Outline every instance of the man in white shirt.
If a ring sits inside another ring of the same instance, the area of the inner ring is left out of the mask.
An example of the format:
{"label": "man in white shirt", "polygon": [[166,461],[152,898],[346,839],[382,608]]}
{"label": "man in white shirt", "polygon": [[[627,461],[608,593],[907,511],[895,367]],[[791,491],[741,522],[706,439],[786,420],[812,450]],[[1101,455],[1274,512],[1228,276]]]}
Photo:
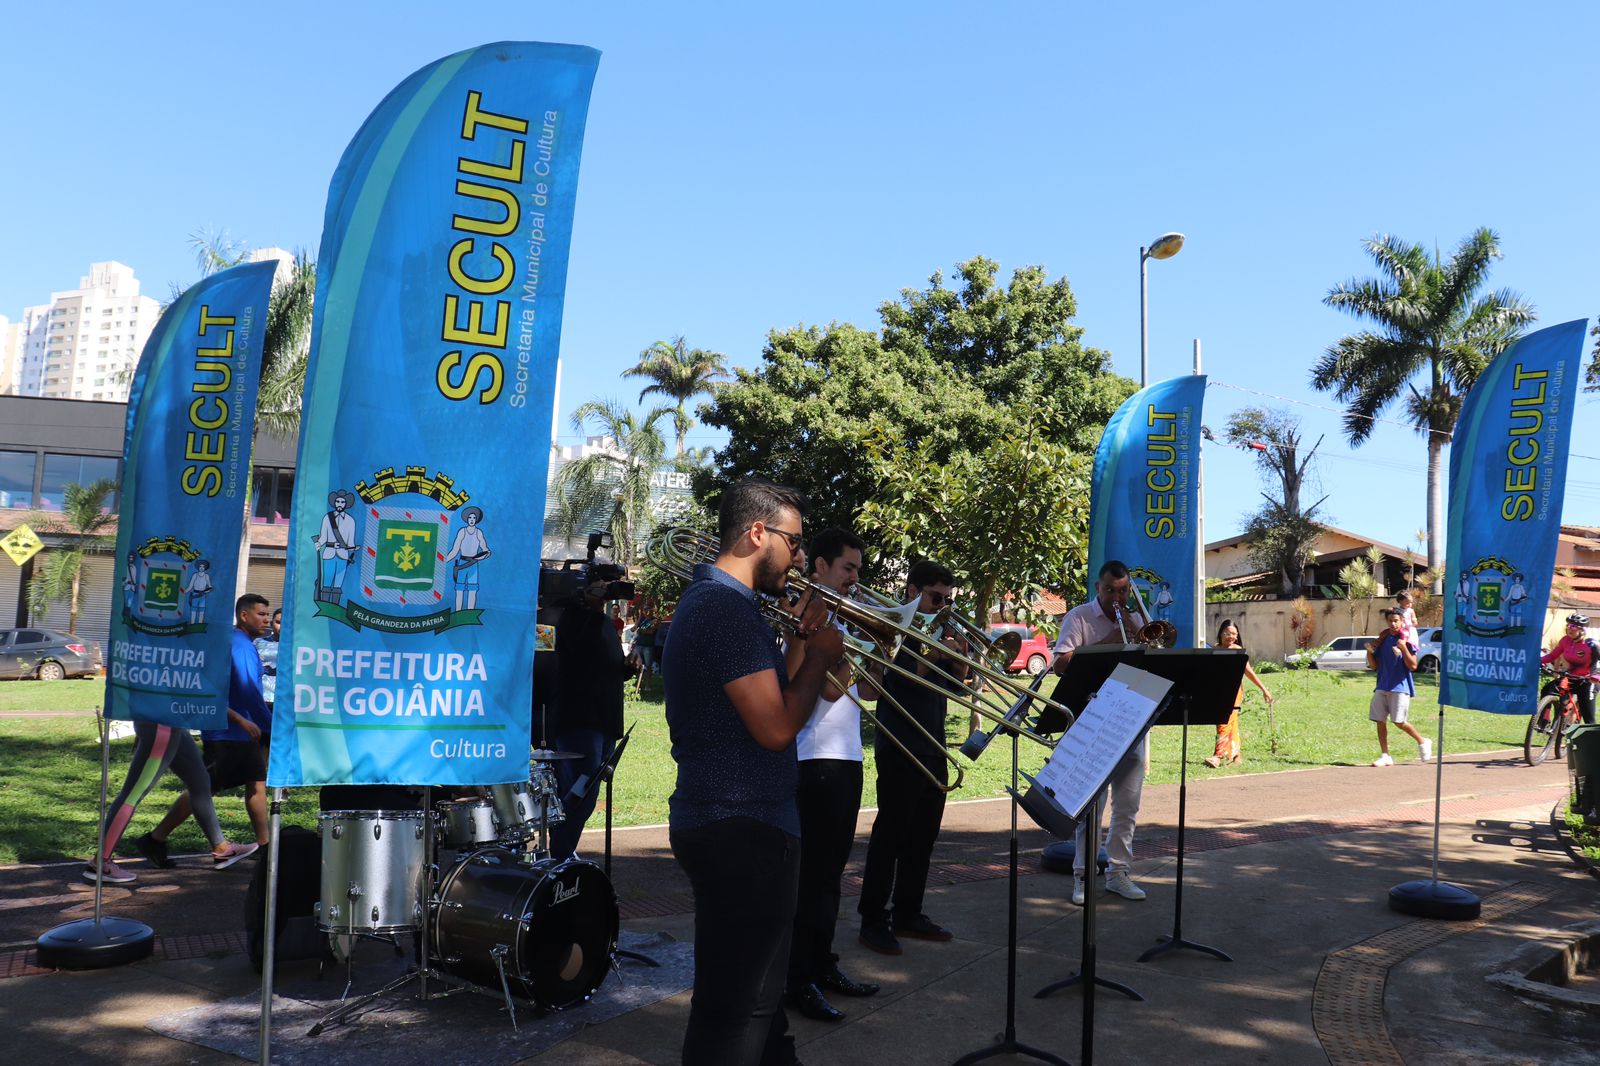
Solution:
{"label": "man in white shirt", "polygon": [[[1063,616],[1052,669],[1062,675],[1076,648],[1097,644],[1124,645],[1143,621],[1138,614],[1128,615],[1127,606],[1132,586],[1128,568],[1121,561],[1107,560],[1098,574],[1095,597]],[[1133,901],[1146,898],[1146,892],[1132,881],[1128,872],[1132,859],[1132,844],[1145,773],[1145,741],[1143,737],[1120,761],[1110,780],[1110,825],[1104,842],[1108,857],[1106,889]],[[1077,832],[1072,902],[1081,906],[1086,899],[1085,860],[1096,853],[1099,846],[1087,840],[1086,825],[1080,821]],[[1107,807],[1103,795],[1096,808],[1102,818]],[[1097,823],[1094,836],[1099,839],[1099,827]]]}
{"label": "man in white shirt", "polygon": [[[796,737],[799,777],[797,795],[801,824],[801,852],[798,895],[791,944],[787,986],[790,1003],[809,1019],[841,1021],[846,1014],[827,1001],[826,991],[849,996],[869,996],[879,991],[879,985],[854,981],[841,973],[832,945],[841,901],[840,881],[853,844],[863,785],[863,759],[858,692],[843,664],[835,675],[849,690],[828,685],[818,699],[814,713]],[[858,582],[865,542],[845,529],[829,528],[813,539],[807,553],[813,583],[845,594]],[[792,658],[804,655],[803,641],[791,641],[787,654]]]}

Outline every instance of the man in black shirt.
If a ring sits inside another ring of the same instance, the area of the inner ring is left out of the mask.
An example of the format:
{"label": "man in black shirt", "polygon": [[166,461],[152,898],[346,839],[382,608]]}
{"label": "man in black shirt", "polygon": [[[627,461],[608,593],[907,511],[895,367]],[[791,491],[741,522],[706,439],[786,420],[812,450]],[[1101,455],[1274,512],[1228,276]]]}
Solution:
{"label": "man in black shirt", "polygon": [[589,567],[583,592],[576,600],[567,604],[555,623],[555,654],[557,663],[552,720],[546,723],[554,750],[578,753],[583,758],[557,760],[554,767],[564,806],[565,819],[551,830],[552,857],[563,860],[575,853],[585,823],[595,807],[600,789],[591,786],[581,798],[570,795],[573,785],[586,774],[591,780],[623,734],[623,687],[631,672],[624,659],[619,636],[605,608],[608,583],[622,577],[622,568],[613,564],[594,564]]}
{"label": "man in black shirt", "polygon": [[[940,830],[946,795],[929,780],[928,773],[942,784],[948,784],[948,763],[943,752],[947,697],[894,671],[886,671],[877,716],[882,727],[915,755],[915,763],[882,731],[875,738],[878,812],[869,839],[858,906],[862,921],[860,940],[864,945],[883,954],[898,955],[903,951],[896,935],[934,941],[949,941],[953,935],[923,914],[922,907],[932,851]],[[955,579],[948,568],[926,559],[913,566],[907,580],[907,598],[920,597],[918,613],[931,614],[950,604]],[[895,662],[899,666],[941,684],[923,655],[903,646]],[[963,678],[967,669],[938,650],[920,649],[946,673]],[[962,637],[952,634],[941,639],[948,650],[964,654],[967,648]],[[921,730],[905,720],[908,715]]]}
{"label": "man in black shirt", "polygon": [[719,511],[720,554],[714,562],[698,564],[675,612],[664,663],[665,713],[678,772],[669,815],[671,848],[692,886],[695,904],[694,990],[681,1060],[687,1066],[785,1066],[795,1061],[782,1000],[796,898],[800,848],[795,737],[814,710],[827,674],[843,656],[843,639],[821,604],[802,596],[792,629],[807,645],[792,679],[756,596],[782,594],[789,569],[804,562],[801,493],[760,479],[747,479],[724,490]]}

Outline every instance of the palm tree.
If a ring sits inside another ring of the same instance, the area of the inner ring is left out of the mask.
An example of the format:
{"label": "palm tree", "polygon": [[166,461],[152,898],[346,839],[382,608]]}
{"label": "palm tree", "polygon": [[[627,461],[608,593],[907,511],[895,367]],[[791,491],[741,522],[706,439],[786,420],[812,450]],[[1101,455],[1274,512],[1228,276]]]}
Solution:
{"label": "palm tree", "polygon": [[[1510,345],[1537,316],[1521,295],[1506,289],[1482,294],[1492,261],[1501,256],[1497,234],[1483,227],[1464,239],[1449,261],[1390,235],[1377,235],[1364,244],[1384,277],[1351,279],[1331,289],[1324,302],[1372,324],[1373,329],[1343,337],[1328,349],[1312,370],[1312,385],[1347,404],[1343,422],[1348,441],[1357,447],[1370,437],[1376,417],[1402,396],[1407,419],[1428,441],[1427,499],[1428,569],[1440,569],[1442,524],[1442,455],[1453,434],[1464,395],[1487,365]],[[1420,373],[1427,376],[1422,390],[1411,382]]]}
{"label": "palm tree", "polygon": [[697,395],[713,393],[716,382],[727,377],[724,356],[720,353],[688,348],[684,337],[678,336],[671,341],[659,340],[641,352],[635,366],[623,372],[623,376],[645,377],[654,382],[642,390],[639,397],[641,404],[647,395],[658,394],[675,401],[671,409],[676,437],[676,455],[683,456],[685,449],[685,438],[694,421],[688,412],[687,402]]}
{"label": "palm tree", "polygon": [[85,558],[93,549],[107,547],[113,539],[101,531],[116,522],[117,516],[102,507],[103,501],[118,489],[115,479],[100,479],[86,486],[69,482],[63,486],[63,503],[60,520],[38,519],[36,529],[66,537],[70,546],[48,551],[37,568],[28,592],[30,617],[41,618],[48,612],[50,602],[67,602],[69,606],[68,632],[75,633],[78,620],[82,569]]}
{"label": "palm tree", "polygon": [[650,491],[652,477],[662,466],[667,445],[657,423],[674,412],[669,407],[657,407],[641,417],[610,400],[593,400],[580,405],[571,415],[572,426],[581,434],[586,433],[591,420],[611,443],[609,449],[573,460],[557,469],[552,486],[559,500],[555,523],[562,535],[573,536],[584,521],[604,522],[613,536],[615,560],[628,565],[635,559],[642,535],[652,527]]}

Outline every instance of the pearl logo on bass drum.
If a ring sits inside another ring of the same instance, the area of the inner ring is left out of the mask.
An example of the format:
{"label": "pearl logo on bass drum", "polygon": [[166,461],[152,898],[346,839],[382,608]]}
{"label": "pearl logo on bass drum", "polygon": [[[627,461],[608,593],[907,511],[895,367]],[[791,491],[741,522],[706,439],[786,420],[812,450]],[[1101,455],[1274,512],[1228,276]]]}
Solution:
{"label": "pearl logo on bass drum", "polygon": [[554,885],[551,906],[556,906],[570,899],[575,898],[580,895],[581,879],[575,879],[570,888],[558,883]]}

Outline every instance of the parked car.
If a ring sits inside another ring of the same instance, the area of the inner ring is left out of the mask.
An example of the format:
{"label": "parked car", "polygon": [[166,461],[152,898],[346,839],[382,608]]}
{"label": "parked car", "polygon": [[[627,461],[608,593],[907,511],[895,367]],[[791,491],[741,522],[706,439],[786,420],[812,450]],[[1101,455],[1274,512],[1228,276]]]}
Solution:
{"label": "parked car", "polygon": [[989,626],[985,633],[992,639],[1005,632],[1016,631],[1023,640],[1019,652],[1007,669],[1012,672],[1026,672],[1033,675],[1043,673],[1050,663],[1053,642],[1038,630],[1023,624],[998,624]]}
{"label": "parked car", "polygon": [[0,679],[25,679],[56,680],[66,677],[94,676],[103,666],[102,652],[98,643],[76,635],[52,629],[33,627],[29,628],[0,630]]}
{"label": "parked car", "polygon": [[1314,657],[1308,657],[1308,652],[1295,652],[1284,655],[1285,664],[1294,665],[1304,663],[1314,669],[1339,669],[1366,670],[1366,644],[1378,638],[1372,635],[1339,637],[1333,640],[1326,649]]}
{"label": "parked car", "polygon": [[1430,673],[1438,672],[1442,658],[1442,629],[1438,627],[1419,627],[1418,632],[1419,651],[1418,656],[1418,671]]}

